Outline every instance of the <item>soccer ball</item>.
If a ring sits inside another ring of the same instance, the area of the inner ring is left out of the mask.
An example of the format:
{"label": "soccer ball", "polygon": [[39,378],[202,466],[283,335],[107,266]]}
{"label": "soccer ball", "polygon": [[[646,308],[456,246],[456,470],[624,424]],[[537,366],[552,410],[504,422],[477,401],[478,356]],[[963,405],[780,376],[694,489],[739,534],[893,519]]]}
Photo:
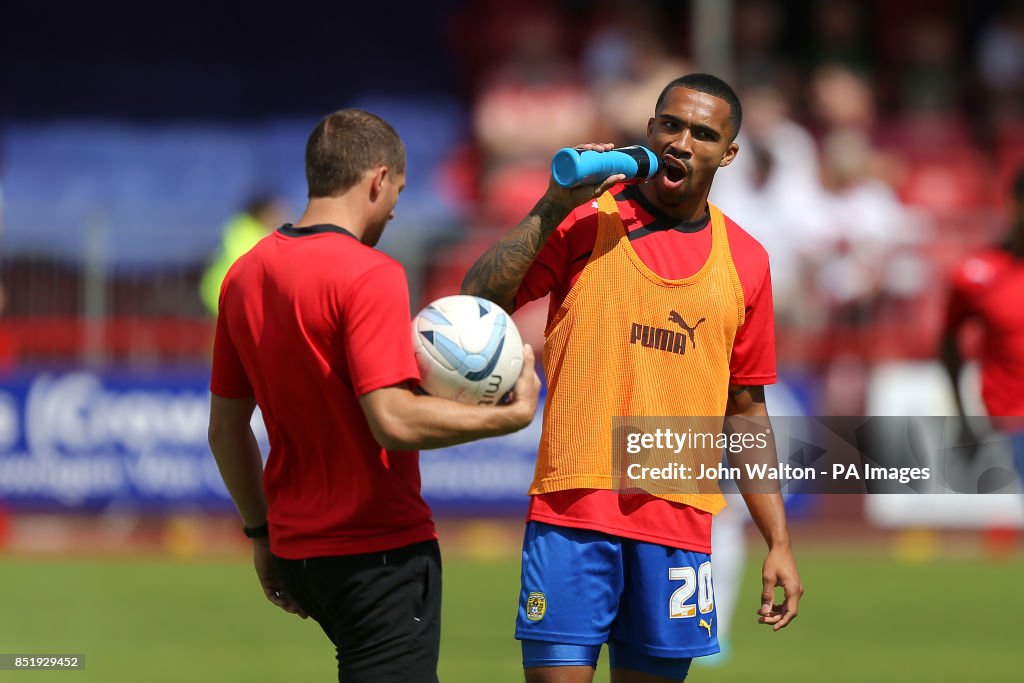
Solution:
{"label": "soccer ball", "polygon": [[521,372],[523,360],[523,347],[520,335],[510,316],[499,306],[485,299],[466,295],[455,295],[441,298],[428,305],[414,317],[412,325],[413,345],[421,377],[421,386],[429,394],[466,403],[487,405],[499,403],[513,387]]}

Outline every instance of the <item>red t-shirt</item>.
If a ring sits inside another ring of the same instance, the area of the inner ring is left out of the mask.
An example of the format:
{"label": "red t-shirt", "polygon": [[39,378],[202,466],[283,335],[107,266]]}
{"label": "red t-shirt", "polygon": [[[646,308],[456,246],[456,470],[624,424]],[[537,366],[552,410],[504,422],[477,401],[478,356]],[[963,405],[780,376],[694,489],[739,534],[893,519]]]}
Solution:
{"label": "red t-shirt", "polygon": [[268,431],[270,447],[263,478],[272,553],[290,559],[375,552],[436,538],[430,511],[421,496],[418,452],[387,451],[375,441],[357,398],[379,388],[420,380],[412,349],[407,282],[402,265],[335,226],[323,225],[297,229],[287,225],[262,240],[231,267],[222,286],[215,340],[211,392],[225,398],[255,397]]}
{"label": "red t-shirt", "polygon": [[[532,497],[527,519],[563,526],[590,529],[639,540],[708,553],[711,549],[711,513],[644,494],[621,494],[613,490],[566,490]],[[737,330],[730,365],[732,384],[763,385],[776,382],[774,319],[769,264],[766,251],[756,240],[726,216],[725,223],[731,255],[741,281],[745,304],[745,323]],[[630,242],[640,259],[660,276],[672,279],[686,278],[699,270],[710,255],[712,237],[708,217],[692,222],[680,222],[664,214],[646,200],[635,185],[622,185],[611,188]],[[516,308],[550,293],[549,322],[556,312],[585,266],[598,235],[596,201],[576,208],[551,235],[516,293]]]}
{"label": "red t-shirt", "polygon": [[981,391],[986,408],[999,426],[1015,429],[1024,428],[1022,420],[998,420],[999,417],[1024,416],[1024,258],[1016,257],[1006,249],[994,248],[979,253],[967,259],[956,268],[952,276],[952,289],[946,319],[946,330],[953,333],[966,321],[973,319],[981,324],[983,335],[980,349]]}

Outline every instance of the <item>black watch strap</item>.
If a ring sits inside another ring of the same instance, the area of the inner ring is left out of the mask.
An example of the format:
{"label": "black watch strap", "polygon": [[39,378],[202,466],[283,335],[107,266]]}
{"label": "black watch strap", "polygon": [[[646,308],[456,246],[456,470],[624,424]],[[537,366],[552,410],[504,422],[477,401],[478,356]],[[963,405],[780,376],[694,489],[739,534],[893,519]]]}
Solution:
{"label": "black watch strap", "polygon": [[268,522],[253,528],[243,526],[243,533],[249,538],[265,538],[269,536],[269,531]]}

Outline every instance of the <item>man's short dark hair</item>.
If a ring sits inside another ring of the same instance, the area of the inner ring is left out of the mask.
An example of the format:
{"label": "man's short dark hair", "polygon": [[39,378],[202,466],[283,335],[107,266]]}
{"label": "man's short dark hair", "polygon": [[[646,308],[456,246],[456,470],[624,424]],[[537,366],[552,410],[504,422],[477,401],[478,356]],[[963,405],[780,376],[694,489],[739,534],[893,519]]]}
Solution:
{"label": "man's short dark hair", "polygon": [[405,173],[405,147],[393,127],[381,118],[371,113],[356,109],[345,109],[333,113],[321,120],[310,135],[306,148],[305,163],[309,198],[339,196],[357,183],[366,171],[379,166],[385,166],[395,173]]}
{"label": "man's short dark hair", "polygon": [[730,108],[730,115],[729,119],[733,129],[731,140],[734,140],[740,129],[742,121],[742,109],[738,98],[735,92],[726,82],[715,76],[703,73],[695,73],[680,77],[670,82],[660,94],[655,107],[655,116],[659,113],[669,92],[674,88],[681,87],[704,93],[722,99],[728,103]]}

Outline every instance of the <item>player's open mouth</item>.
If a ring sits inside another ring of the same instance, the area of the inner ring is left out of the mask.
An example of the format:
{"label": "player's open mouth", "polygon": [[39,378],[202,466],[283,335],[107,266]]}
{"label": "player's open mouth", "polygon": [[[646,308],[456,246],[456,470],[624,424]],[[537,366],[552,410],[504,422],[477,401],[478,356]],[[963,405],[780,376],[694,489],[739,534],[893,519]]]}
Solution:
{"label": "player's open mouth", "polygon": [[686,180],[688,173],[686,167],[676,160],[663,157],[663,164],[664,168],[662,176],[664,186],[669,189],[676,189]]}
{"label": "player's open mouth", "polygon": [[685,178],[685,170],[683,169],[672,166],[668,166],[666,169],[666,173],[667,179],[671,182],[679,182]]}

